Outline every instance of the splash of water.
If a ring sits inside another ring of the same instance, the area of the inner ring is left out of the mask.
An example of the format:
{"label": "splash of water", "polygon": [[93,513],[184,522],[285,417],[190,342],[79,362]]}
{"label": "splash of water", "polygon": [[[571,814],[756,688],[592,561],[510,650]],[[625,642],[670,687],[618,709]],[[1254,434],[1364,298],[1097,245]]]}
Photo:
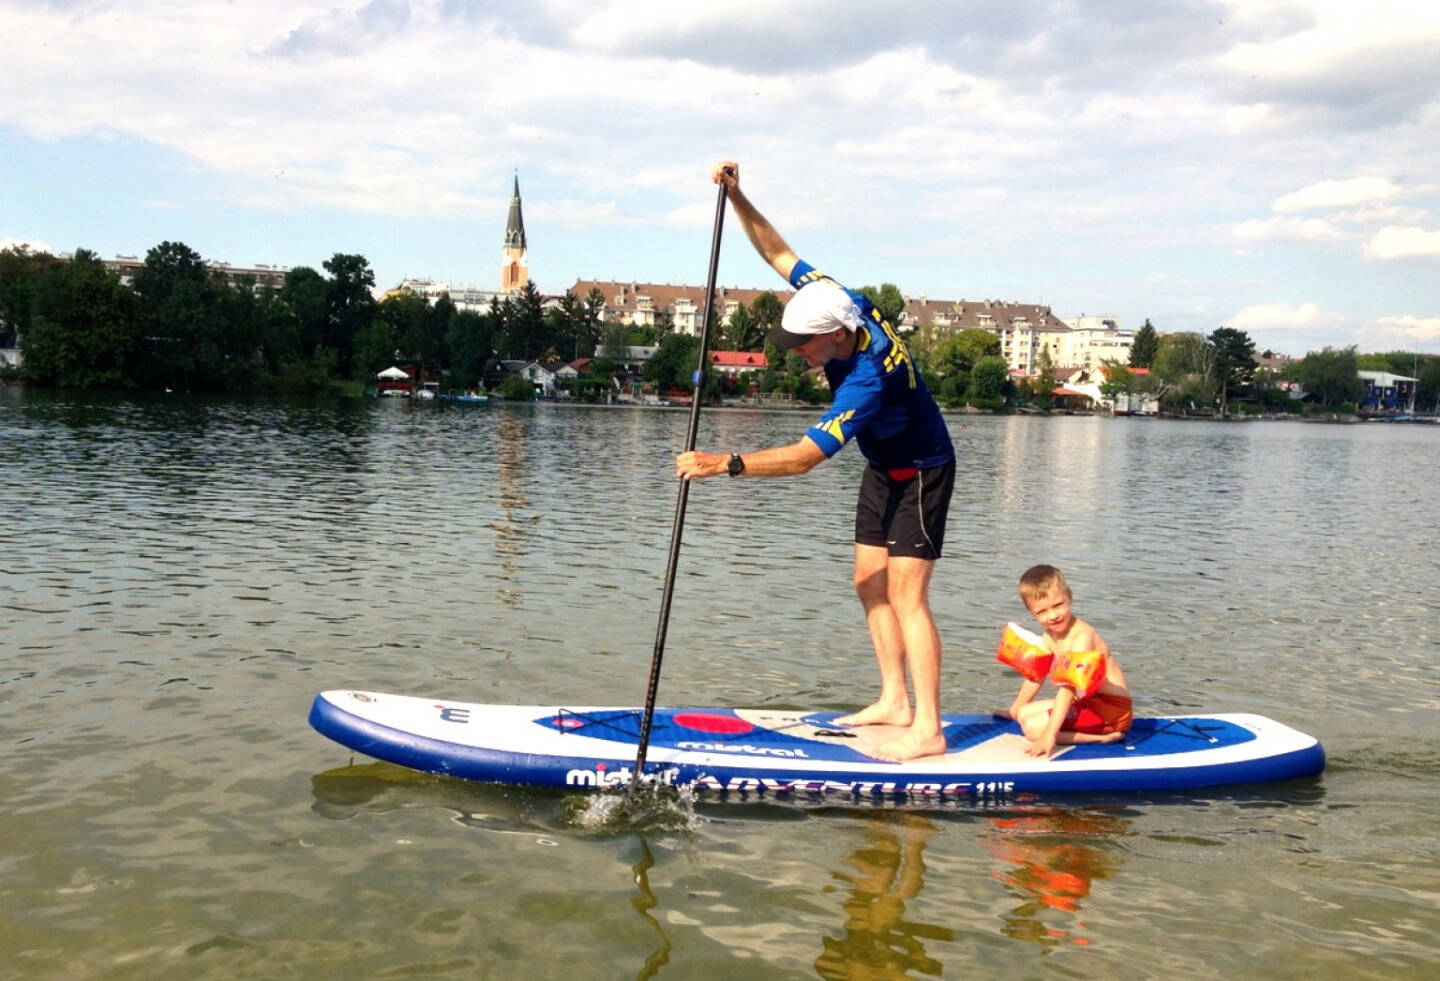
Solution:
{"label": "splash of water", "polygon": [[639,831],[695,831],[704,821],[695,811],[695,791],[688,787],[678,788],[658,785],[638,788],[635,792],[579,793],[567,796],[563,806],[564,824],[583,832],[601,835],[633,833]]}

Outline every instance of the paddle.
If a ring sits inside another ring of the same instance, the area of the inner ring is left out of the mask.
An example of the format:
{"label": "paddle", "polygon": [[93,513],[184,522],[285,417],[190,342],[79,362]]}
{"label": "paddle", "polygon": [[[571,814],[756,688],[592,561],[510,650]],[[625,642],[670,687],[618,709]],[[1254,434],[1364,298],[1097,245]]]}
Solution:
{"label": "paddle", "polygon": [[[636,759],[629,788],[632,797],[639,785],[646,757],[653,719],[668,621],[675,580],[690,483],[689,479],[680,481],[667,565],[644,710],[640,727]],[[710,327],[714,309],[714,298],[721,239],[727,196],[727,187],[722,181],[718,194],[699,347],[698,365],[693,377],[694,384],[687,440],[685,450],[693,451],[696,446]]]}

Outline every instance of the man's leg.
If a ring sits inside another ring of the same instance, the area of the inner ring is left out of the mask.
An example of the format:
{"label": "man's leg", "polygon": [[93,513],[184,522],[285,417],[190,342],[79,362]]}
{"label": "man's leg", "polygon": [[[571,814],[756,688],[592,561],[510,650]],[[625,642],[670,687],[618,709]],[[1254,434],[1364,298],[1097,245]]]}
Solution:
{"label": "man's leg", "polygon": [[904,658],[914,685],[915,701],[913,717],[908,732],[879,749],[875,754],[878,758],[897,761],[944,753],[945,745],[941,727],[939,699],[941,643],[928,602],[928,589],[936,560],[892,555],[887,561],[888,606],[899,627],[903,642]]}
{"label": "man's leg", "polygon": [[891,560],[885,547],[857,544],[855,548],[854,584],[863,607],[881,675],[881,694],[874,703],[858,712],[837,719],[836,724],[847,725],[883,724],[909,726],[913,719],[907,690],[905,669],[906,651],[901,622],[891,603],[888,564]]}

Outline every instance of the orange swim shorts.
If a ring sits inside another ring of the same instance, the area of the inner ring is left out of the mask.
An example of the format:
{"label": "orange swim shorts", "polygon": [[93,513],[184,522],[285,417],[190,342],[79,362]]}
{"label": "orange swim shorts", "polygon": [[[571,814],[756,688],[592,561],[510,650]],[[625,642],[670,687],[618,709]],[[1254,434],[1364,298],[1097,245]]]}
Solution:
{"label": "orange swim shorts", "polygon": [[1133,720],[1132,699],[1127,695],[1097,694],[1073,704],[1061,726],[1061,731],[1065,731],[1099,735],[1128,731]]}

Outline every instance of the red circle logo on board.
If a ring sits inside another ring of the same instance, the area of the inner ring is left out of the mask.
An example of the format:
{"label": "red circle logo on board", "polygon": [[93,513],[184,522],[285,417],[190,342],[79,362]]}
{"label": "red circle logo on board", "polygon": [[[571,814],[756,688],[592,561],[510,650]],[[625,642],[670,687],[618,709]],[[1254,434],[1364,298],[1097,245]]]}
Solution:
{"label": "red circle logo on board", "polygon": [[730,715],[690,712],[677,714],[672,718],[675,724],[690,729],[713,734],[739,735],[756,729],[753,724],[743,719]]}

